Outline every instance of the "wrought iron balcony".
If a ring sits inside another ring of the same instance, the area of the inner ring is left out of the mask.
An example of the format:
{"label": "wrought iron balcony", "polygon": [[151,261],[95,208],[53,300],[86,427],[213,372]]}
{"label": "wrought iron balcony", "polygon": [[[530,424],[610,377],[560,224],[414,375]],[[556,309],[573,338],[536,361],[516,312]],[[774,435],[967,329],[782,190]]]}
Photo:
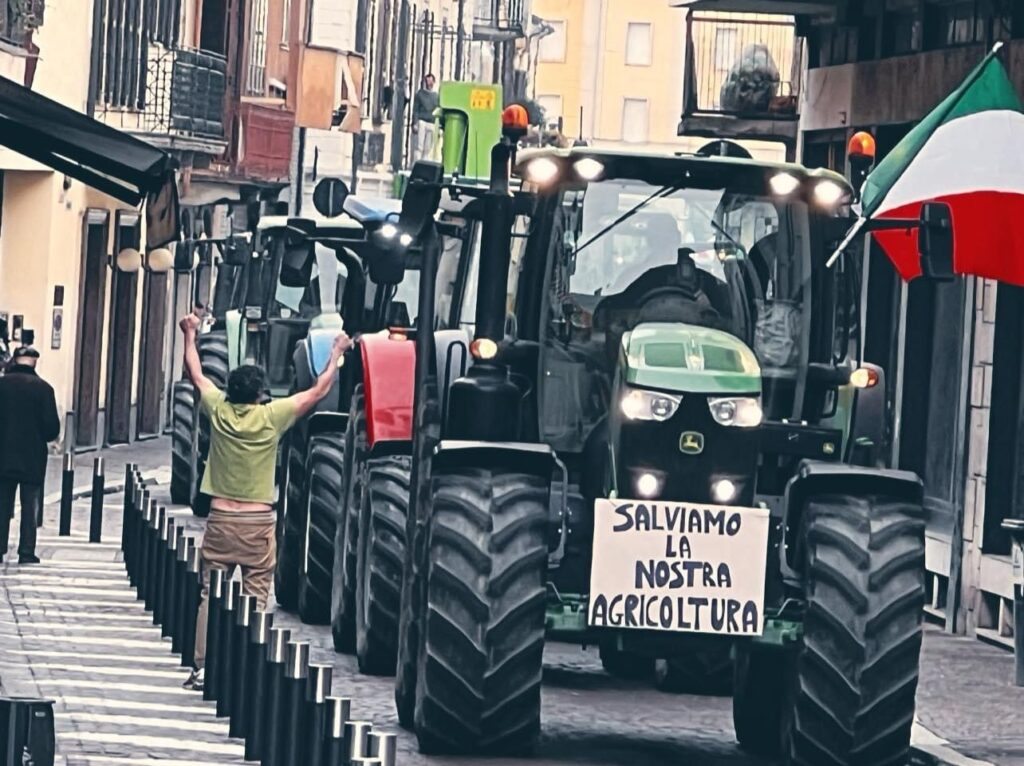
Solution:
{"label": "wrought iron balcony", "polygon": [[216,54],[188,49],[172,49],[166,51],[150,62],[148,84],[149,99],[143,112],[144,127],[147,131],[210,139],[223,139],[225,135],[224,119],[227,59]]}
{"label": "wrought iron balcony", "polygon": [[682,135],[777,140],[795,146],[799,116],[799,84],[803,48],[797,35],[792,17],[779,16],[768,18],[736,13],[691,11],[687,14],[686,53],[683,113],[678,132]]}
{"label": "wrought iron balcony", "polygon": [[529,18],[529,0],[477,0],[475,7],[473,30],[474,39],[490,40],[513,39],[525,36]]}

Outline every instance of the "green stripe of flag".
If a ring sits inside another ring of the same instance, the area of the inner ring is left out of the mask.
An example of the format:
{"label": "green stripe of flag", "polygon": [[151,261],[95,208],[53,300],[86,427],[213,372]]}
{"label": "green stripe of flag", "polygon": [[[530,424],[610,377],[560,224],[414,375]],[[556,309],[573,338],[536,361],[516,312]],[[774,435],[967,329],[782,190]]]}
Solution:
{"label": "green stripe of flag", "polygon": [[998,56],[996,48],[968,76],[963,83],[907,134],[866,179],[862,191],[862,216],[869,217],[879,209],[891,189],[916,157],[933,133],[941,126],[958,118],[991,110],[1003,110],[1024,111],[1020,100]]}

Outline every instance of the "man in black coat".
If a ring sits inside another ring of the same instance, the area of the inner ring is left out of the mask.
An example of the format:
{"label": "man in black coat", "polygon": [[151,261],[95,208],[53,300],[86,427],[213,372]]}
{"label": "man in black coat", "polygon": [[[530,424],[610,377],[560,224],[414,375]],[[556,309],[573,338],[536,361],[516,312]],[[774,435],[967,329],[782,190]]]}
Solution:
{"label": "man in black coat", "polygon": [[35,550],[38,512],[40,508],[47,461],[47,443],[59,438],[60,422],[53,388],[38,376],[35,369],[40,354],[31,347],[23,347],[16,350],[4,376],[0,377],[0,562],[8,550],[10,522],[14,514],[15,496],[19,486],[22,510],[18,551],[20,563],[39,563]]}

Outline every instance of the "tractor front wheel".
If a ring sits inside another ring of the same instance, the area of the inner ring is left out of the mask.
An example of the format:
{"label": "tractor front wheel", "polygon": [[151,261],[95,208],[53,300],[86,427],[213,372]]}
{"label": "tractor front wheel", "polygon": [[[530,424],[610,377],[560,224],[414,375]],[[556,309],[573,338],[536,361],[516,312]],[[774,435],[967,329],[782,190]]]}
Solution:
{"label": "tractor front wheel", "polygon": [[362,504],[357,566],[356,611],[356,653],[360,672],[370,675],[391,675],[395,670],[402,576],[405,557],[406,520],[409,500],[410,458],[403,457],[371,461],[368,466]]}
{"label": "tractor front wheel", "polygon": [[363,390],[361,385],[354,390],[345,438],[344,459],[343,493],[337,511],[332,565],[330,615],[334,647],[337,652],[352,653],[356,647],[355,591],[356,547],[359,531],[359,510],[362,494],[362,478],[366,445],[366,421]]}
{"label": "tractor front wheel", "polygon": [[171,501],[176,504],[187,505],[191,502],[196,470],[196,456],[193,449],[193,438],[196,427],[194,387],[190,381],[182,380],[174,383],[172,391],[173,400],[172,413],[172,436],[171,446],[172,452],[170,490]]}
{"label": "tractor front wheel", "polygon": [[303,565],[298,577],[298,613],[303,622],[310,624],[327,624],[330,620],[332,576],[336,519],[344,480],[344,455],[345,439],[342,433],[318,433],[310,441],[309,457],[305,469],[308,501],[305,517],[304,554]]}
{"label": "tractor front wheel", "polygon": [[922,640],[922,612],[925,598],[924,525],[921,505],[882,496],[854,497],[839,494],[811,497],[804,511],[805,579],[805,611],[803,639],[795,662],[795,675],[787,688],[790,696],[784,718],[787,763],[793,766],[896,766],[908,763]]}
{"label": "tractor front wheel", "polygon": [[549,482],[544,478],[497,468],[465,469],[434,477],[432,509],[426,526],[426,601],[417,667],[415,726],[421,752],[531,752],[540,732],[541,684],[545,618]]}

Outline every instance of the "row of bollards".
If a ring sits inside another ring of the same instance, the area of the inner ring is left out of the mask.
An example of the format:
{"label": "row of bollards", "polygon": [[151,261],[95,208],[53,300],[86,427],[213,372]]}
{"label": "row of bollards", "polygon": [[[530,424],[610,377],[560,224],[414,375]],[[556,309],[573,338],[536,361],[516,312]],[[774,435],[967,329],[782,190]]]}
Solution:
{"label": "row of bollards", "polygon": [[[104,461],[102,457],[95,457],[94,462],[91,491],[89,538],[89,543],[100,543],[102,536],[103,504],[105,490]],[[74,455],[69,452],[64,455],[58,529],[59,536],[69,536],[71,532],[72,511],[74,490]]]}
{"label": "row of bollards", "polygon": [[[373,731],[371,722],[352,720],[352,699],[332,694],[332,667],[309,662],[310,643],[291,640],[290,630],[273,626],[273,614],[257,609],[255,597],[241,593],[241,583],[227,579],[225,571],[216,568],[210,572],[205,671],[203,698],[216,703],[216,716],[228,719],[230,736],[245,740],[245,758],[270,766],[396,766],[396,735]],[[199,550],[194,537],[152,498],[134,464],[126,466],[121,547],[130,582],[164,636],[171,639],[172,651],[181,656],[181,666],[191,666],[195,647],[195,632],[201,589]]]}

